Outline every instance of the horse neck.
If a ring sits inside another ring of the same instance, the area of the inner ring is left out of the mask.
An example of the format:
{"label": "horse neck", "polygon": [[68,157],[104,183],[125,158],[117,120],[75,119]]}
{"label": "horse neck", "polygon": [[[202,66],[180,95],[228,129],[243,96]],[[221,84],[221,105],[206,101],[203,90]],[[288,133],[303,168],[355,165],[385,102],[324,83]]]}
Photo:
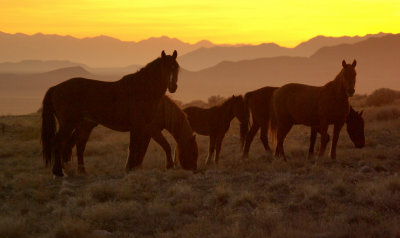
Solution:
{"label": "horse neck", "polygon": [[233,100],[234,99],[229,99],[223,103],[219,108],[220,115],[223,119],[231,121],[235,116],[234,113],[234,102],[230,100]]}
{"label": "horse neck", "polygon": [[332,90],[334,97],[340,101],[347,101],[348,103],[348,97],[346,93],[342,84],[343,70],[335,77],[335,79],[334,80],[327,83],[324,87],[329,89]]}
{"label": "horse neck", "polygon": [[136,89],[139,90],[147,97],[150,98],[154,98],[157,100],[161,98],[165,93],[167,89],[168,84],[167,80],[163,80],[163,75],[161,74],[161,70],[158,69],[160,62],[159,63],[160,57],[148,64],[137,72],[133,74],[126,75],[121,79],[119,81],[123,87],[129,89],[131,84],[135,84],[135,87],[140,87]]}
{"label": "horse neck", "polygon": [[164,100],[165,112],[164,116],[165,120],[165,129],[170,132],[178,144],[182,145],[183,144],[190,138],[191,138],[193,134],[193,130],[190,126],[189,122],[186,117],[185,113],[173,102],[169,99],[168,100]]}

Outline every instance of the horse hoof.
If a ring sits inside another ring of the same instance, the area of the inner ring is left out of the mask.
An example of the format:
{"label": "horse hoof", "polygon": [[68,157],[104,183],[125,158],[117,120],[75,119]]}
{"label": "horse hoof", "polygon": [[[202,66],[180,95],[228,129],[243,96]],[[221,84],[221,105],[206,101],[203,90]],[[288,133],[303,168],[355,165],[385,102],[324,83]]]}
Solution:
{"label": "horse hoof", "polygon": [[53,171],[53,175],[56,177],[63,177],[64,175],[62,171]]}
{"label": "horse hoof", "polygon": [[53,180],[58,181],[58,180],[62,180],[63,179],[63,175],[59,176],[60,175],[53,175]]}
{"label": "horse hoof", "polygon": [[86,169],[81,170],[83,169],[78,169],[78,174],[81,175],[88,175],[88,173],[84,170]]}

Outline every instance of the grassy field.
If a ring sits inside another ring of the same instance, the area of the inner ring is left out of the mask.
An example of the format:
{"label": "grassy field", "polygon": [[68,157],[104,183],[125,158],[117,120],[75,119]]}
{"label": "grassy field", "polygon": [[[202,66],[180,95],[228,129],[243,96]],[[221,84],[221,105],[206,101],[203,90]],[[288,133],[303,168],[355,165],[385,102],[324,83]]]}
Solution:
{"label": "grassy field", "polygon": [[[223,144],[221,164],[205,167],[204,162],[208,148],[208,137],[197,136],[200,154],[200,172],[194,174],[180,169],[164,171],[165,161],[164,151],[152,141],[142,167],[128,174],[123,173],[129,139],[129,134],[114,132],[102,127],[95,128],[86,150],[86,168],[89,176],[79,176],[76,172],[76,156],[73,161],[67,177],[57,180],[53,179],[50,168],[45,168],[41,155],[39,114],[0,117],[0,125],[4,125],[4,132],[0,130],[0,237],[210,237],[400,237],[400,104],[398,100],[379,107],[367,106],[366,97],[358,96],[351,103],[358,109],[363,108],[366,122],[366,146],[362,149],[355,149],[344,129],[342,131],[338,146],[338,159],[334,161],[327,157],[310,161],[306,160],[310,130],[302,126],[296,126],[290,133],[285,143],[288,162],[277,160],[266,154],[257,136],[252,144],[249,161],[240,160],[238,121],[234,120]],[[168,136],[169,141],[174,144],[172,138]]]}

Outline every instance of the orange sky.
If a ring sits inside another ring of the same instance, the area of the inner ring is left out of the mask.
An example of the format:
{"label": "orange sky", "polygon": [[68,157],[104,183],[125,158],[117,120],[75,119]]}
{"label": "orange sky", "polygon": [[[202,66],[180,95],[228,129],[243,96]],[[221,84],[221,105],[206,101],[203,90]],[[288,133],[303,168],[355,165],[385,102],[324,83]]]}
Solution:
{"label": "orange sky", "polygon": [[194,1],[180,0],[112,0],[17,0],[1,0],[0,17],[0,31],[11,33],[21,32],[28,34],[38,33],[69,35],[80,37],[106,35],[129,41],[135,41],[164,35],[178,38],[184,41],[193,43],[205,39],[209,40],[215,43],[248,43],[255,44],[265,42],[274,42],[284,46],[294,46],[301,42],[317,35],[336,36],[347,35],[351,36],[382,32],[393,33],[400,33],[400,2],[396,0],[252,0],[245,1],[211,0]]}

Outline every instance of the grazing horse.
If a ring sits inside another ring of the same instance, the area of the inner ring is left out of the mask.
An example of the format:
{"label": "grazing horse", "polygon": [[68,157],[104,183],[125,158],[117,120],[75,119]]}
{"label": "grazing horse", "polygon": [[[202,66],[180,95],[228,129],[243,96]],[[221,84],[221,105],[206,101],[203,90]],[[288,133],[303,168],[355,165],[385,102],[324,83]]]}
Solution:
{"label": "grazing horse", "polygon": [[245,135],[244,132],[247,131],[248,122],[248,118],[246,115],[244,103],[242,96],[232,96],[220,105],[205,109],[193,106],[184,109],[184,111],[187,115],[192,129],[197,133],[201,135],[206,135],[210,137],[209,146],[209,154],[206,163],[210,165],[215,150],[216,150],[215,159],[215,163],[218,163],[221,146],[224,137],[230,126],[231,121],[235,116],[240,122],[241,140],[243,140]]}
{"label": "grazing horse", "polygon": [[277,143],[275,153],[276,157],[282,156],[286,160],[283,147],[284,140],[293,125],[297,124],[301,124],[313,127],[318,127],[321,134],[321,145],[319,149],[319,156],[323,155],[329,138],[327,131],[330,124],[334,124],[334,132],[332,142],[330,155],[332,159],[336,159],[336,147],[338,140],[340,131],[346,121],[347,116],[350,110],[349,103],[349,97],[353,96],[355,92],[356,73],[355,69],[356,63],[355,59],[352,64],[347,64],[343,59],[342,64],[342,69],[335,79],[320,87],[298,84],[287,84],[275,90],[271,99],[271,104],[270,130],[271,134]]}
{"label": "grazing horse", "polygon": [[[365,143],[364,126],[364,120],[362,117],[363,111],[359,112],[355,111],[350,105],[350,110],[348,115],[346,119],[346,123],[347,127],[346,128],[349,136],[356,148],[360,148],[364,147]],[[318,127],[312,127],[311,130],[310,144],[308,157],[312,157],[314,152],[314,148],[316,140],[317,133],[319,129]]]}
{"label": "grazing horse", "polygon": [[[166,169],[172,168],[174,164],[171,155],[171,148],[168,142],[162,134],[161,131],[165,129],[170,132],[176,141],[179,153],[177,153],[178,161],[182,168],[190,170],[197,170],[198,148],[193,131],[186,117],[186,115],[175,102],[165,95],[163,96],[157,108],[157,113],[150,126],[150,136],[143,138],[146,142],[143,144],[150,143],[150,137],[154,139],[164,150],[166,154]],[[70,161],[73,146],[76,145],[78,158],[78,172],[85,173],[84,160],[84,151],[91,132],[97,124],[90,121],[83,121],[73,133],[66,146],[64,157],[64,162]],[[138,159],[142,161],[145,154],[142,154]],[[128,127],[123,131],[129,131]],[[146,150],[141,151],[146,152]]]}
{"label": "grazing horse", "polygon": [[[167,55],[162,51],[161,56],[148,64],[136,73],[127,75],[115,82],[105,82],[82,78],[73,78],[52,87],[47,91],[43,101],[42,122],[42,146],[44,159],[47,165],[53,163],[52,173],[56,176],[63,176],[61,156],[65,146],[73,131],[85,120],[100,124],[114,130],[120,131],[129,128],[130,136],[129,156],[126,165],[126,171],[130,170],[139,164],[136,158],[143,148],[143,137],[146,133],[147,125],[152,121],[158,104],[167,89],[172,93],[176,91],[179,69],[179,65],[176,61],[177,55],[176,51],[171,55]],[[59,125],[58,132],[56,128],[56,117]]]}
{"label": "grazing horse", "polygon": [[[244,99],[245,105],[249,114],[251,113],[252,121],[250,129],[248,133],[246,131],[246,138],[243,153],[243,158],[247,158],[252,141],[257,131],[261,128],[260,138],[266,151],[270,152],[271,150],[268,143],[268,137],[267,135],[269,126],[270,112],[269,107],[264,105],[270,105],[271,98],[274,92],[279,87],[264,87],[245,94]],[[364,121],[362,117],[362,111],[358,114],[350,105],[350,112],[346,119],[347,131],[356,148],[361,148],[365,145],[364,126]],[[310,146],[309,151],[309,157],[313,156],[315,142],[318,129],[317,127],[312,127],[311,130]]]}

